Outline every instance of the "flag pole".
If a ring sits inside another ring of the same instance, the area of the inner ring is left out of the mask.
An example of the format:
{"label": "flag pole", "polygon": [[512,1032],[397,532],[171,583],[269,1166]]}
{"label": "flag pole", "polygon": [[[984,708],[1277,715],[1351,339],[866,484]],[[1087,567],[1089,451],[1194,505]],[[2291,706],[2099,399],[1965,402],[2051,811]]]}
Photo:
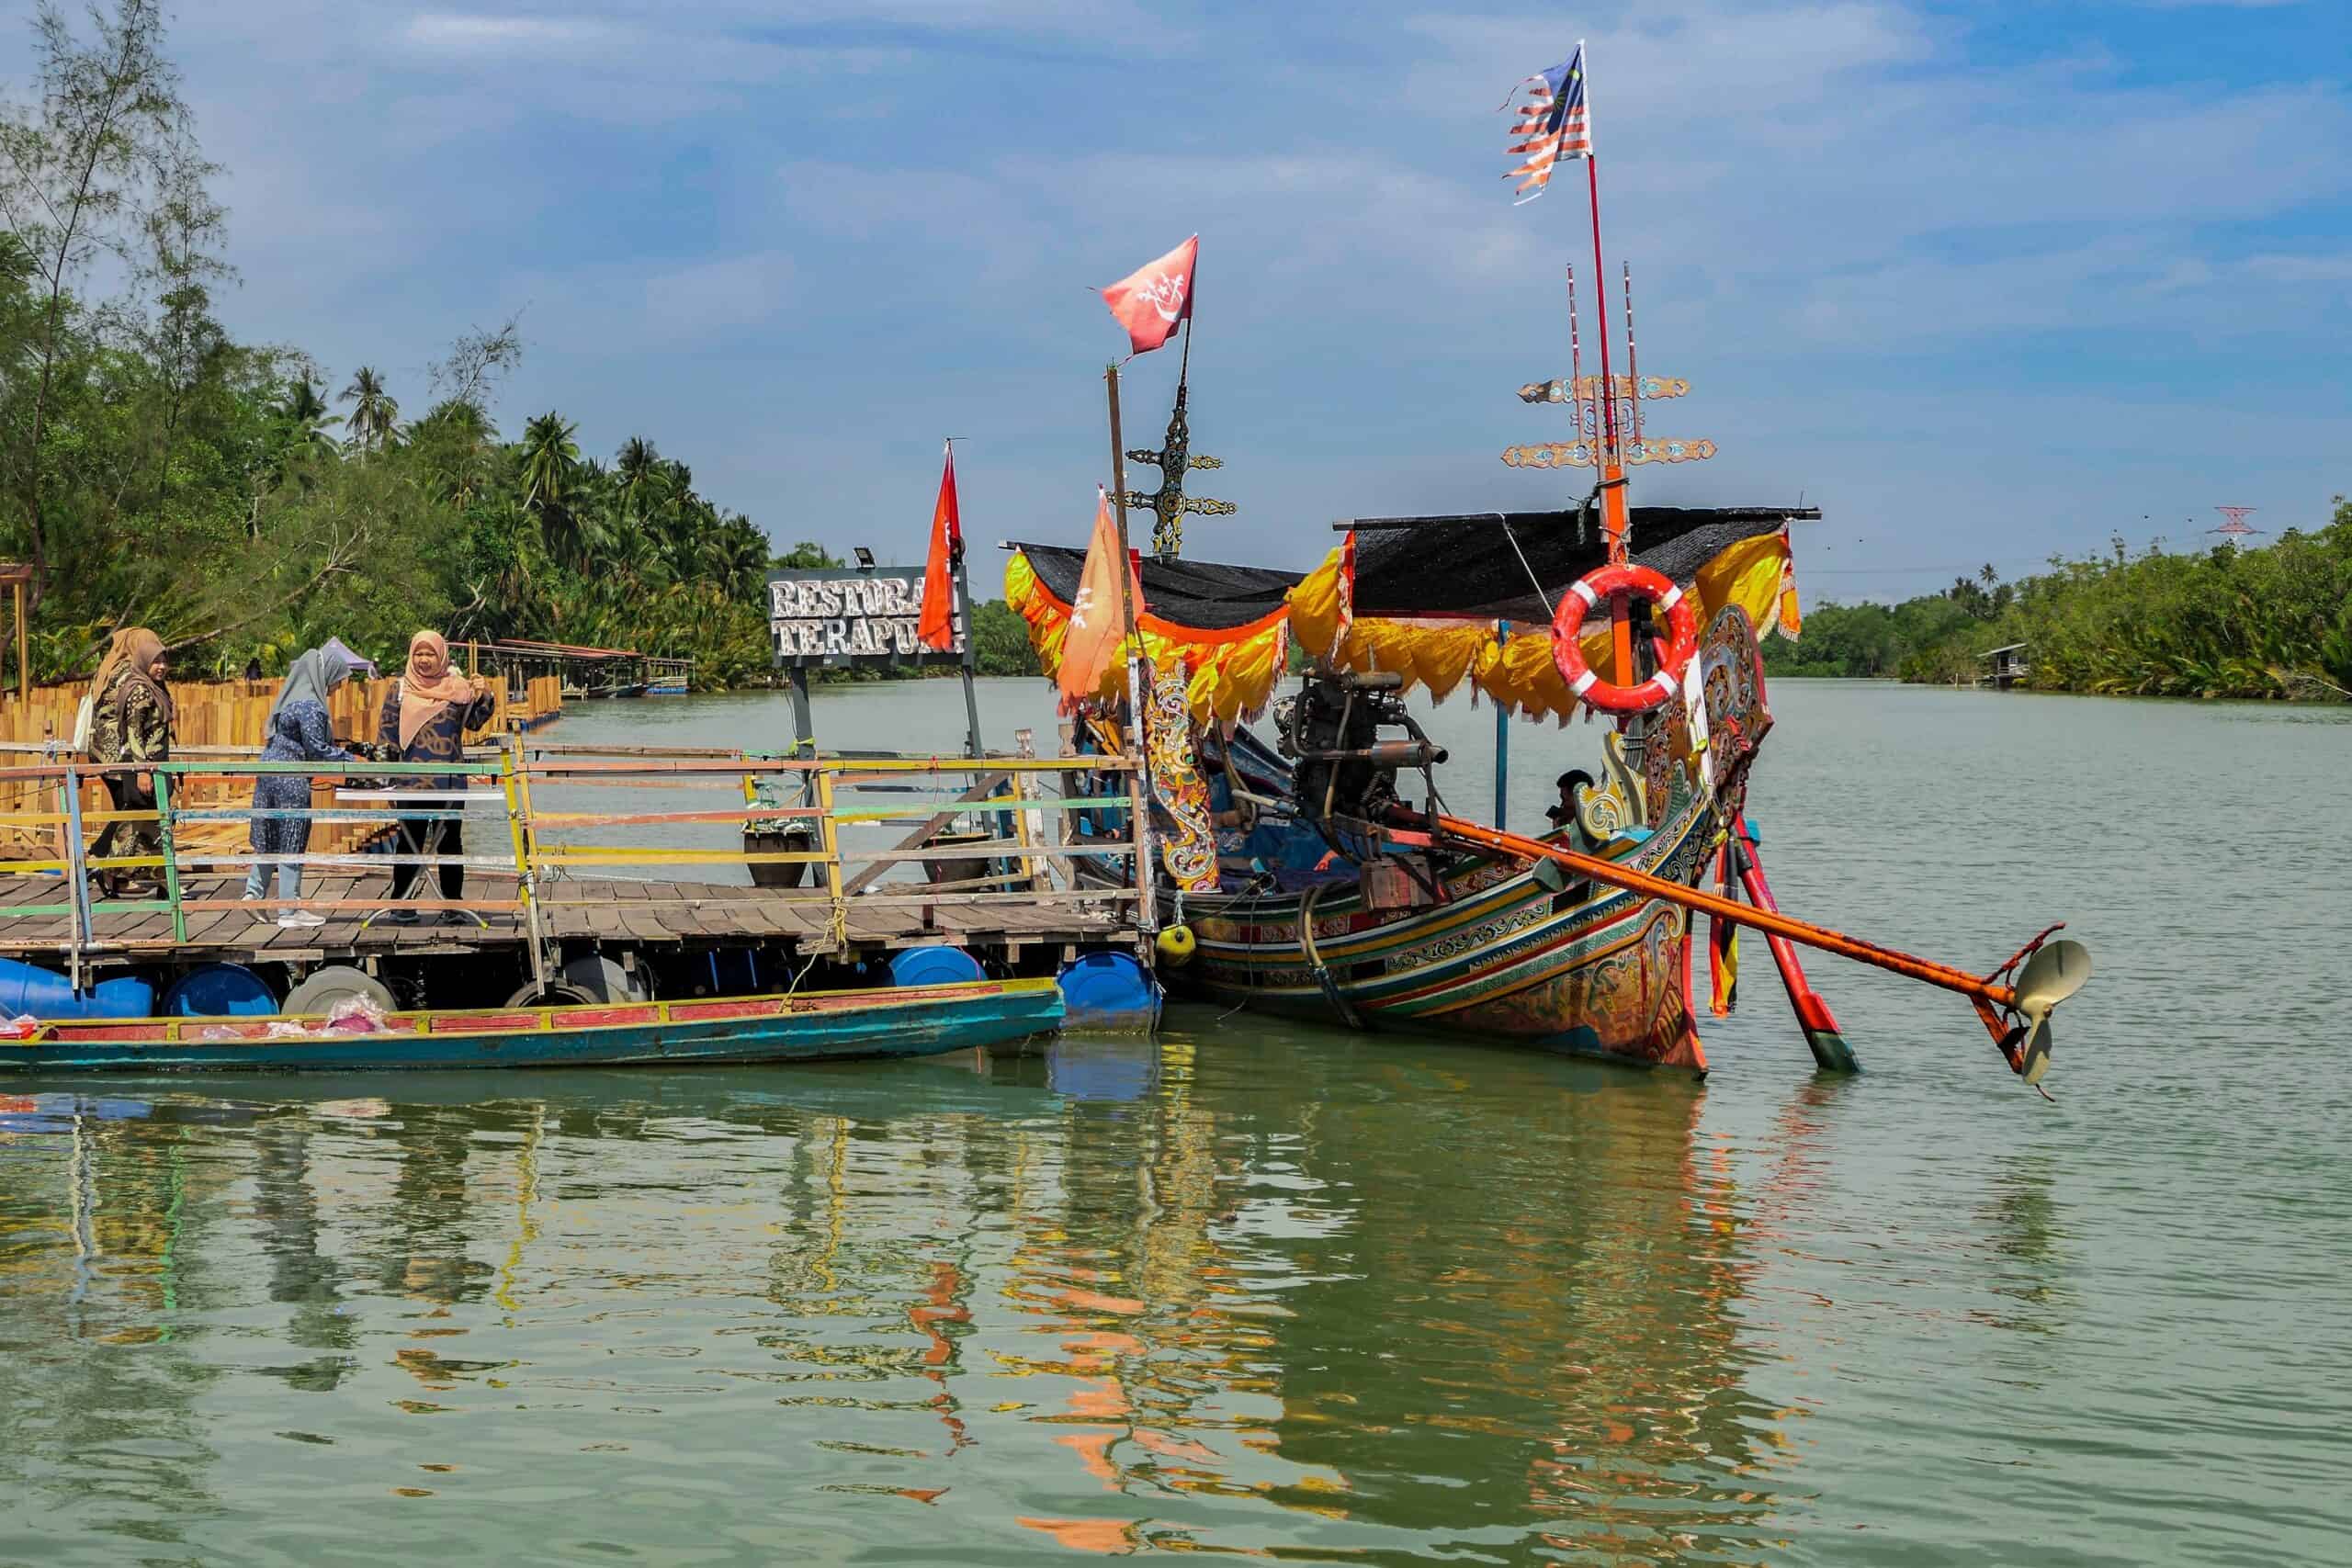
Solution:
{"label": "flag pole", "polygon": [[1139,927],[1148,933],[1157,930],[1156,896],[1153,889],[1151,829],[1148,804],[1153,792],[1145,738],[1144,660],[1137,633],[1134,556],[1128,538],[1118,363],[1105,366],[1114,489],[1111,499],[1115,510],[1120,558],[1117,566],[1123,610],[1123,653],[1126,670],[1129,705],[1128,748],[1136,768],[1140,789],[1134,829],[1138,848],[1135,874]]}
{"label": "flag pole", "polygon": [[1133,557],[1128,532],[1120,395],[1120,366],[1115,361],[1105,366],[1113,483],[1110,499],[1114,507],[1122,558],[1121,581],[1124,636],[1131,644],[1135,637],[1136,607],[1133,601],[1132,565]]}
{"label": "flag pole", "polygon": [[[1588,45],[1579,39],[1578,57],[1582,62],[1588,144],[1586,157],[1594,255],[1597,328],[1600,366],[1602,512],[1608,559],[1612,565],[1623,562],[1629,554],[1626,539],[1629,523],[1622,453],[1617,432],[1615,389],[1611,366],[1608,315],[1598,180],[1597,139],[1593,134],[1594,118]],[[1633,683],[1638,677],[1625,599],[1611,596],[1611,678],[1619,683]]]}
{"label": "flag pole", "polygon": [[[962,629],[962,648],[959,660],[961,682],[967,717],[967,755],[977,760],[984,755],[975,685],[976,665],[976,637],[965,550],[961,534],[960,522],[951,545],[950,557],[953,586]],[[946,440],[947,461],[952,468],[952,436]]]}

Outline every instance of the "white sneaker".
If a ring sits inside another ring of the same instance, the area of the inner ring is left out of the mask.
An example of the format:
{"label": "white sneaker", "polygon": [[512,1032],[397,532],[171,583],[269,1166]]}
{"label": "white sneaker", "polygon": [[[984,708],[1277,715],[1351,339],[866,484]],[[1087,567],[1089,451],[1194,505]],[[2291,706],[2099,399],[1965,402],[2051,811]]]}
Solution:
{"label": "white sneaker", "polygon": [[282,928],[322,927],[326,922],[325,918],[314,912],[298,909],[287,911],[279,916],[276,923]]}

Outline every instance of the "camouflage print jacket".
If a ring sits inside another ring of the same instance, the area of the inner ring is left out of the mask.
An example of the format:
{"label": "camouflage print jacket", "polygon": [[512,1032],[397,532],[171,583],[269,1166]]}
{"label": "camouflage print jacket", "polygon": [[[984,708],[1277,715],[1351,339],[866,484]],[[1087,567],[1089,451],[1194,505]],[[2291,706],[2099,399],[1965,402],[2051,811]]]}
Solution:
{"label": "camouflage print jacket", "polygon": [[169,758],[169,724],[164,697],[149,677],[126,668],[116,674],[94,706],[90,745],[90,758],[98,762],[153,762]]}

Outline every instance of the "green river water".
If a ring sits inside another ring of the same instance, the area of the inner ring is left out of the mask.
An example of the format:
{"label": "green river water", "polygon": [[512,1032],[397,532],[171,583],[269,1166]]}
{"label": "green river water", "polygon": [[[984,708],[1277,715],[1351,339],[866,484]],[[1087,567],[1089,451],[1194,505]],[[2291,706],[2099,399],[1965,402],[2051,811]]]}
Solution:
{"label": "green river water", "polygon": [[[2095,953],[2098,977],[2059,1014],[2053,1106],[2010,1078],[1958,999],[1825,957],[1809,965],[1870,1070],[1816,1078],[1757,943],[1736,1015],[1702,1023],[1715,1073],[1703,1083],[1436,1039],[1345,1033],[1178,1006],[1157,1040],[1072,1036],[1023,1057],[799,1069],[0,1084],[0,1561],[36,1563],[1023,1562],[1184,1550],[1323,1562],[2323,1564],[2352,1561],[2351,1181],[2349,714],[1783,682],[1751,802],[1778,894],[1792,912],[1980,968],[2060,917]],[[619,704],[565,719],[564,739],[780,745],[783,704],[763,695]],[[959,745],[959,694],[936,681],[821,694],[819,729],[834,745]],[[1455,807],[1489,816],[1491,715],[1457,702],[1436,713]],[[1599,730],[1517,729],[1513,823],[1532,824],[1559,767],[1589,761]],[[1026,722],[1052,750],[1051,709],[1037,682],[985,683],[990,741]]]}

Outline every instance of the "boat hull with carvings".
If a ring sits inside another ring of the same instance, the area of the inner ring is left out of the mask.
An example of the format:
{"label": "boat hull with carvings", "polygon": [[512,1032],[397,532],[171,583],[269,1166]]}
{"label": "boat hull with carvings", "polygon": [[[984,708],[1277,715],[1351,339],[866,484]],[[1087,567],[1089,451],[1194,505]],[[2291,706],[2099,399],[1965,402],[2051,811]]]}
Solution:
{"label": "boat hull with carvings", "polygon": [[[1413,908],[1383,908],[1366,895],[1367,883],[1340,883],[1293,893],[1187,894],[1182,911],[1196,938],[1195,957],[1171,976],[1182,988],[1212,1001],[1365,1028],[1392,1028],[1502,1041],[1642,1066],[1707,1071],[1690,1000],[1691,919],[1680,905],[1564,876],[1553,864],[1476,853],[1451,857],[1436,870],[1434,896]],[[1711,625],[1698,652],[1704,697],[1697,725],[1682,698],[1605,740],[1607,784],[1580,793],[1575,846],[1658,877],[1695,886],[1714,864],[1724,825],[1742,808],[1747,773],[1770,720],[1754,627],[1736,606]]]}

